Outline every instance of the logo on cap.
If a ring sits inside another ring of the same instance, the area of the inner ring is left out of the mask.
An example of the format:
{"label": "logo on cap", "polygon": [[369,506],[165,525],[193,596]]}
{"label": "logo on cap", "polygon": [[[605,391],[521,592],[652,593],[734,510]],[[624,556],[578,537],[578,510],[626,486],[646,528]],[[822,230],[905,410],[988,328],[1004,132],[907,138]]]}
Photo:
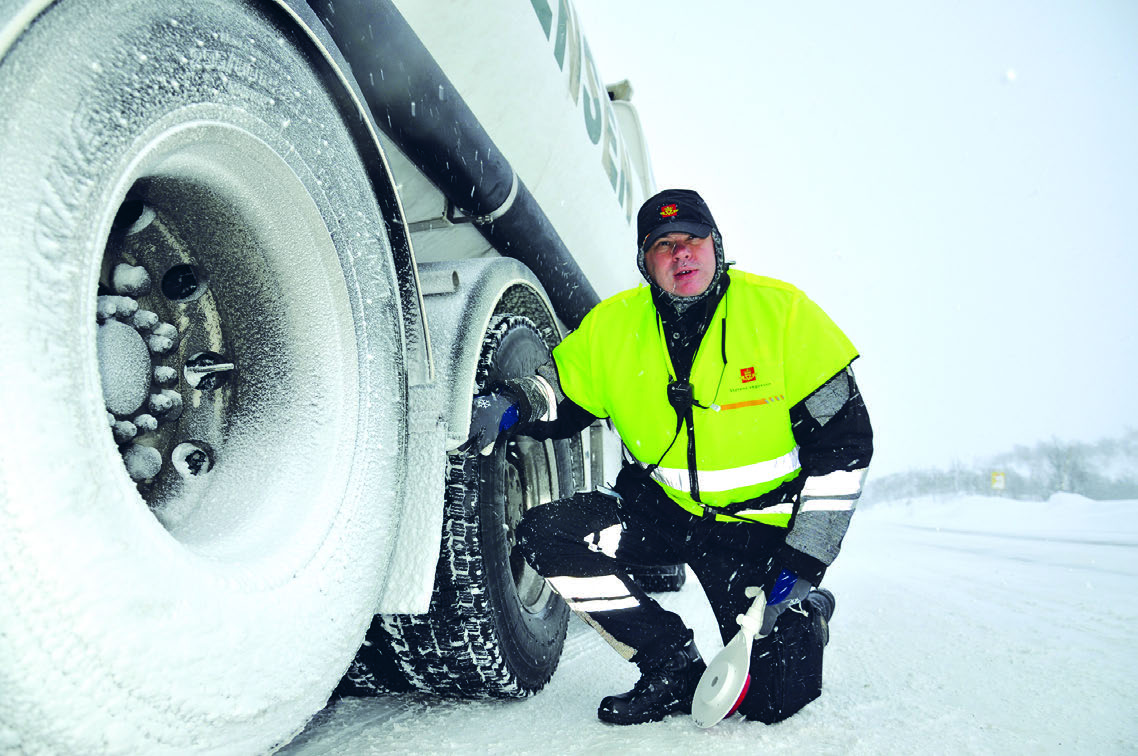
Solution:
{"label": "logo on cap", "polygon": [[679,212],[679,207],[675,204],[669,204],[660,207],[659,214],[661,218],[668,218],[677,215]]}

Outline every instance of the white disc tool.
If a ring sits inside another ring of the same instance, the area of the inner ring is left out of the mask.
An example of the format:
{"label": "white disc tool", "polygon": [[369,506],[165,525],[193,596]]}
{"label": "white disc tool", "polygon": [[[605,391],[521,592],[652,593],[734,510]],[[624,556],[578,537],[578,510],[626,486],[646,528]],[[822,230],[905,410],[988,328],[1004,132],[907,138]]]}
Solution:
{"label": "white disc tool", "polygon": [[748,611],[736,618],[742,628],[714,658],[701,678],[695,692],[692,704],[692,716],[697,726],[704,728],[712,727],[735,711],[745,696],[750,682],[749,667],[752,644],[760,628],[765,607],[765,593],[759,588],[747,588],[746,595],[755,599]]}

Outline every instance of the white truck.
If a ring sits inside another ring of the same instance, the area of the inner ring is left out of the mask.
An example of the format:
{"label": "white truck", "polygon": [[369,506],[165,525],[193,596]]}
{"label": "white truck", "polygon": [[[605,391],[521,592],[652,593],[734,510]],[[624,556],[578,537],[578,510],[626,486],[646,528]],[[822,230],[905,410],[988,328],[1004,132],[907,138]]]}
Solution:
{"label": "white truck", "polygon": [[530,373],[598,298],[636,283],[633,216],[654,183],[627,86],[604,88],[568,0],[0,0],[0,607],[0,752],[53,753],[265,752],[287,742],[337,689],[352,694],[412,688],[459,696],[524,696],[540,689],[555,669],[568,618],[565,606],[511,550],[512,527],[525,509],[601,482],[616,445],[601,425],[558,444],[517,441],[485,458],[455,451],[468,434],[472,398],[489,379]]}

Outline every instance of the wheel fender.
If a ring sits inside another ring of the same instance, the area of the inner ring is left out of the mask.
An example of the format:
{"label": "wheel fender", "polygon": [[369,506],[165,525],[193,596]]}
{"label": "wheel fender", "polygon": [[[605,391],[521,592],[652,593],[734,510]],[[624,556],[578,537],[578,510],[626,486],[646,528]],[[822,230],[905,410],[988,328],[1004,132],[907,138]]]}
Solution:
{"label": "wheel fender", "polygon": [[[263,0],[279,7],[304,31],[321,54],[326,67],[325,78],[330,88],[349,100],[362,117],[357,127],[361,132],[356,139],[374,153],[364,158],[371,171],[371,182],[385,220],[399,285],[404,329],[404,354],[409,386],[430,382],[432,372],[432,359],[423,312],[423,303],[417,273],[417,267],[402,205],[388,160],[379,140],[379,128],[362,92],[343,54],[327,29],[307,2],[300,0]],[[344,6],[356,4],[344,1]]]}
{"label": "wheel fender", "polygon": [[447,454],[467,439],[471,417],[471,398],[476,392],[475,378],[484,335],[494,314],[506,311],[530,317],[550,344],[557,343],[567,331],[553,313],[549,299],[533,272],[517,261],[506,257],[421,264],[418,271],[434,363],[434,381],[410,388],[409,461],[421,474],[410,475],[406,500],[388,578],[381,593],[377,614],[416,614],[428,611],[440,548],[444,476]]}

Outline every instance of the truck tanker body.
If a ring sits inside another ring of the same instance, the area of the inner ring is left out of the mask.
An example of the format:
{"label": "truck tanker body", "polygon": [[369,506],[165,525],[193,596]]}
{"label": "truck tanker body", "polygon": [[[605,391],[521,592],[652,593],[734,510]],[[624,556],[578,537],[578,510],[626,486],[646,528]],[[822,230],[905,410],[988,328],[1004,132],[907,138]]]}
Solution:
{"label": "truck tanker body", "polygon": [[525,509],[600,483],[618,452],[613,436],[600,424],[567,441],[539,443],[520,439],[484,457],[455,450],[468,435],[472,397],[491,380],[530,373],[600,297],[636,283],[633,217],[654,183],[628,87],[605,88],[567,0],[448,2],[405,0],[0,0],[0,423],[0,750],[34,753],[269,751],[288,741],[337,689],[348,695],[414,689],[466,697],[530,695],[554,673],[568,609],[511,550],[513,526]]}

